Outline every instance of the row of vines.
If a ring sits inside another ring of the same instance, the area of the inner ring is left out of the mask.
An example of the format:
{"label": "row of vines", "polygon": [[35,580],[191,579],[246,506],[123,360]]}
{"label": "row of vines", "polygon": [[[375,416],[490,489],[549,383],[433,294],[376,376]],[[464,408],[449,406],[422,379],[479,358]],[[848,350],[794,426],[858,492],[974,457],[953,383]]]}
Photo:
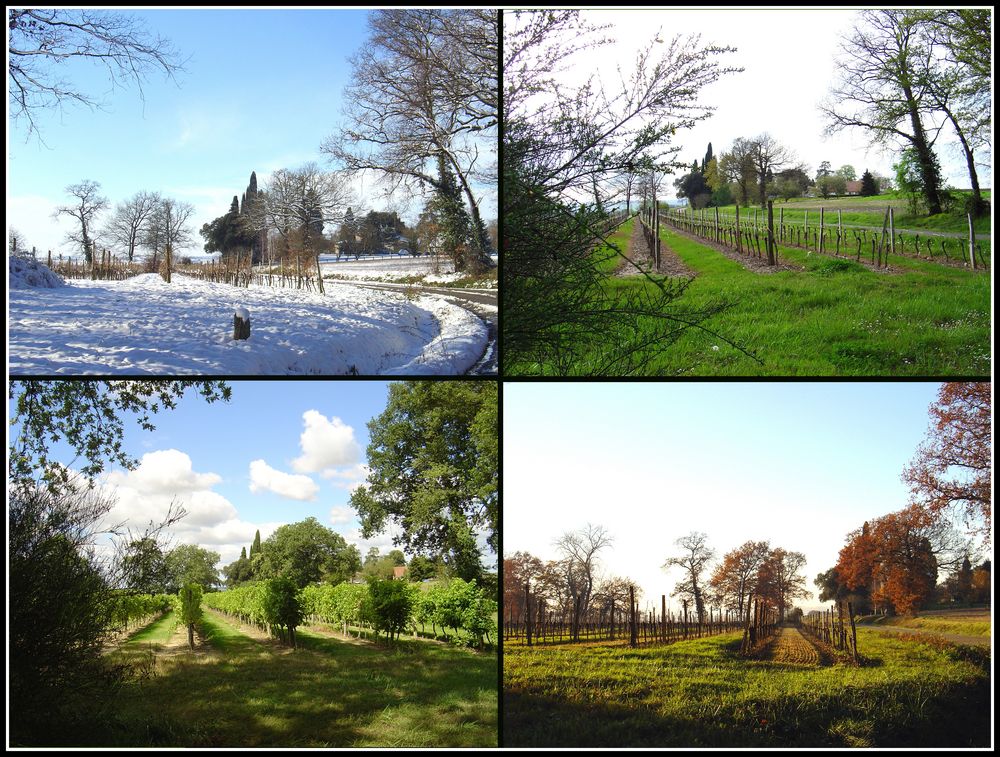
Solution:
{"label": "row of vines", "polygon": [[967,266],[973,265],[973,250],[976,268],[988,268],[989,250],[973,239],[937,236],[910,231],[898,232],[887,223],[886,229],[844,227],[841,222],[827,223],[821,213],[819,223],[809,223],[808,214],[801,222],[784,220],[783,214],[768,225],[766,215],[759,221],[756,212],[750,217],[741,218],[738,210],[735,216],[720,214],[716,207],[714,215],[691,211],[670,210],[659,214],[664,223],[754,257],[766,257],[769,232],[775,243],[835,257],[852,257],[859,262],[863,258],[880,267],[886,266],[890,254]]}
{"label": "row of vines", "polygon": [[476,584],[455,578],[446,583],[423,585],[400,581],[370,579],[366,584],[311,585],[299,590],[284,578],[250,582],[226,591],[206,594],[203,601],[207,606],[225,613],[291,644],[295,645],[295,628],[304,622],[332,624],[341,628],[345,635],[353,631],[359,636],[370,633],[377,639],[382,632],[391,640],[406,632],[426,635],[426,625],[431,627],[433,637],[439,638],[439,629],[445,640],[466,640],[480,647],[495,643],[497,627],[497,602]]}

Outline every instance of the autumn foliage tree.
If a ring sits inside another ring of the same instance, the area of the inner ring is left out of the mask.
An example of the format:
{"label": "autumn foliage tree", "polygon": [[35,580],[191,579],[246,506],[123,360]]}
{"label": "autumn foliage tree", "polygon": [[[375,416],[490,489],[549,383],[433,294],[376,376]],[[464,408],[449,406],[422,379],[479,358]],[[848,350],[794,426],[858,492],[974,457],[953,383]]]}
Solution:
{"label": "autumn foliage tree", "polygon": [[737,612],[740,618],[744,617],[746,607],[756,590],[756,580],[759,569],[770,553],[769,542],[748,541],[739,547],[727,553],[720,564],[715,567],[709,582],[714,601]]}
{"label": "autumn foliage tree", "polygon": [[963,515],[972,532],[982,537],[987,544],[991,537],[991,384],[987,382],[948,382],[941,385],[937,401],[930,406],[931,428],[901,478],[909,485],[913,501],[935,517],[943,517],[957,510]]}
{"label": "autumn foliage tree", "polygon": [[874,520],[848,535],[848,542],[840,552],[836,571],[850,590],[869,589],[876,609],[888,609],[901,614],[912,614],[933,596],[939,567],[957,568],[965,547],[950,528],[920,506],[912,506]]}

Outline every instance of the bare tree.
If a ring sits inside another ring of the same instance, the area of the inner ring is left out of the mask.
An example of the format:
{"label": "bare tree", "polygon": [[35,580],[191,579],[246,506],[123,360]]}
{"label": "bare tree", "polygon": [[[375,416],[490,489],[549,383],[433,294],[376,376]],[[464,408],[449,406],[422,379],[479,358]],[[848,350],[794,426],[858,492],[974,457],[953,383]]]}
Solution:
{"label": "bare tree", "polygon": [[708,546],[706,533],[693,532],[676,540],[675,544],[684,551],[681,555],[668,558],[662,567],[665,571],[671,567],[680,567],[684,572],[684,576],[675,586],[672,595],[690,598],[694,603],[700,625],[704,622],[705,598],[705,589],[702,577],[709,563],[715,556],[714,550]]}
{"label": "bare tree", "polygon": [[[712,313],[685,311],[675,302],[685,291],[677,279],[665,280],[646,271],[648,286],[609,290],[607,275],[592,253],[596,245],[607,244],[607,214],[599,209],[615,191],[609,179],[626,170],[641,175],[670,171],[680,148],[670,144],[676,132],[710,116],[712,109],[698,101],[702,88],[735,69],[722,66],[713,59],[731,49],[701,45],[697,37],[652,40],[637,52],[635,68],[605,89],[594,79],[575,87],[560,80],[560,74],[581,52],[601,45],[603,31],[574,11],[520,11],[505,15],[504,33],[503,202],[504,327],[505,362],[514,373],[547,373],[621,376],[645,372],[658,355],[669,349],[687,328],[699,328]],[[599,202],[593,200],[595,189],[604,193]]]}
{"label": "bare tree", "polygon": [[[448,175],[453,173],[468,206],[470,241],[481,264],[488,258],[489,240],[471,178],[482,174],[481,153],[495,151],[495,140],[488,139],[496,126],[496,75],[497,21],[477,10],[377,10],[369,16],[370,37],[365,47],[352,58],[352,83],[345,89],[346,126],[323,142],[320,150],[352,172],[373,171],[388,184],[390,193],[401,187],[447,191]],[[470,50],[470,39],[481,39],[485,49]],[[492,56],[492,84],[489,75]]]}
{"label": "bare tree", "polygon": [[320,292],[324,292],[319,257],[324,240],[322,232],[325,223],[342,221],[347,210],[356,200],[344,173],[323,171],[313,161],[295,169],[280,169],[273,174],[264,193],[264,204],[267,225],[278,232],[288,250],[314,262]]}
{"label": "bare tree", "polygon": [[16,120],[26,120],[29,134],[38,132],[37,118],[39,111],[62,106],[66,101],[79,103],[93,108],[99,106],[98,100],[81,90],[79,85],[59,76],[59,69],[74,59],[89,60],[104,65],[113,87],[129,81],[136,85],[142,98],[142,85],[151,72],[159,70],[171,78],[182,70],[182,63],[168,41],[146,31],[140,20],[130,15],[90,9],[22,9],[8,8],[8,69],[10,114]]}
{"label": "bare tree", "polygon": [[21,254],[25,251],[25,242],[23,234],[12,226],[8,227],[8,236],[9,254],[12,256],[17,256]]}
{"label": "bare tree", "polygon": [[586,614],[597,581],[598,553],[613,543],[613,539],[604,527],[589,524],[576,531],[567,532],[554,543],[563,557],[561,563],[565,585],[573,601],[573,622],[572,635],[575,641],[579,638],[579,619]]}
{"label": "bare tree", "polygon": [[819,109],[827,118],[826,133],[835,133],[848,128],[859,128],[865,130],[872,145],[907,144],[915,150],[920,170],[922,189],[930,215],[942,211],[940,195],[941,178],[932,149],[941,128],[941,124],[927,128],[924,122],[933,107],[918,72],[926,69],[932,49],[920,37],[914,17],[906,10],[871,10],[862,12],[849,38],[842,43],[838,67],[839,81],[833,85],[826,101]]}
{"label": "bare tree", "polygon": [[145,228],[155,209],[162,199],[158,193],[154,192],[140,191],[128,199],[116,205],[112,218],[108,221],[105,232],[112,242],[120,245],[126,249],[128,261],[132,263],[136,247],[140,244]]}
{"label": "bare tree", "polygon": [[793,162],[795,157],[792,151],[778,143],[775,139],[765,132],[751,140],[752,148],[751,154],[758,181],[758,199],[761,206],[766,208],[767,198],[767,177]]}
{"label": "bare tree", "polygon": [[168,284],[171,280],[172,258],[174,251],[191,245],[194,239],[193,231],[189,224],[196,209],[190,204],[170,198],[160,198],[149,217],[146,237],[147,243],[154,242],[154,260],[158,249],[162,248],[165,254],[163,277]]}
{"label": "bare tree", "polygon": [[66,215],[76,220],[80,225],[80,231],[67,233],[67,240],[80,244],[87,262],[91,262],[93,249],[95,218],[108,207],[108,200],[100,194],[101,183],[90,180],[85,180],[80,183],[68,186],[65,191],[75,199],[72,204],[58,207],[54,213],[55,217]]}

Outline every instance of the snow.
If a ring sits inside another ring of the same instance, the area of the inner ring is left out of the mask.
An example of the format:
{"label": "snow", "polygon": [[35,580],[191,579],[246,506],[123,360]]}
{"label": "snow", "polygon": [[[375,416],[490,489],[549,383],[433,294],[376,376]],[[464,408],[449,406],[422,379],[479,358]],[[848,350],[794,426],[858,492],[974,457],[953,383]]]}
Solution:
{"label": "snow", "polygon": [[[9,323],[8,367],[11,374],[254,375],[292,374],[435,375],[463,373],[476,363],[489,341],[485,325],[475,315],[438,297],[424,296],[410,300],[404,295],[327,281],[325,294],[264,286],[241,288],[175,275],[169,285],[156,274],[145,274],[122,281],[77,280],[58,289],[16,288],[13,267],[8,295]],[[233,313],[238,309],[255,312],[249,340],[232,340]]]}
{"label": "snow", "polygon": [[65,282],[61,277],[54,273],[45,265],[33,260],[17,257],[9,257],[9,270],[8,289],[40,288],[55,288],[65,286]]}
{"label": "snow", "polygon": [[248,310],[244,306],[240,306],[236,308],[234,315],[237,318],[241,320],[246,321],[250,319],[250,315]]}
{"label": "snow", "polygon": [[438,260],[435,267],[435,260],[428,256],[411,257],[393,256],[355,260],[354,258],[344,258],[339,261],[333,256],[321,256],[321,269],[325,276],[331,274],[344,278],[362,280],[387,280],[433,275],[436,267],[439,273],[453,274],[453,262],[446,260]]}

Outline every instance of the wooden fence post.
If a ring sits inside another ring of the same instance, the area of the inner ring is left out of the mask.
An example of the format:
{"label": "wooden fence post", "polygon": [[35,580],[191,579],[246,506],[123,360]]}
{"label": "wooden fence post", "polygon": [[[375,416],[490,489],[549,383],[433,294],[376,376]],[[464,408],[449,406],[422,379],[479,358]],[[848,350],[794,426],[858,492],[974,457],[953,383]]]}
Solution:
{"label": "wooden fence post", "polygon": [[740,225],[739,206],[737,202],[735,210],[735,229],[737,244],[737,251],[742,254],[742,242],[740,232]]}
{"label": "wooden fence post", "polygon": [[774,237],[773,220],[773,200],[767,200],[767,249],[768,265],[772,266],[776,265],[776,245]]}
{"label": "wooden fence post", "polygon": [[630,608],[630,617],[631,621],[630,626],[630,647],[638,647],[637,608],[635,604],[634,591],[634,586],[629,586]]}
{"label": "wooden fence post", "polygon": [[823,254],[825,248],[824,244],[825,240],[824,234],[825,230],[825,208],[821,207],[820,212],[820,233],[818,249],[818,254]]}
{"label": "wooden fence post", "polygon": [[967,213],[969,232],[969,243],[970,265],[971,269],[975,270],[976,266],[975,261],[975,233],[972,214]]}
{"label": "wooden fence post", "polygon": [[530,591],[530,582],[525,582],[525,596],[526,618],[526,643],[528,647],[532,646],[532,619]]}

